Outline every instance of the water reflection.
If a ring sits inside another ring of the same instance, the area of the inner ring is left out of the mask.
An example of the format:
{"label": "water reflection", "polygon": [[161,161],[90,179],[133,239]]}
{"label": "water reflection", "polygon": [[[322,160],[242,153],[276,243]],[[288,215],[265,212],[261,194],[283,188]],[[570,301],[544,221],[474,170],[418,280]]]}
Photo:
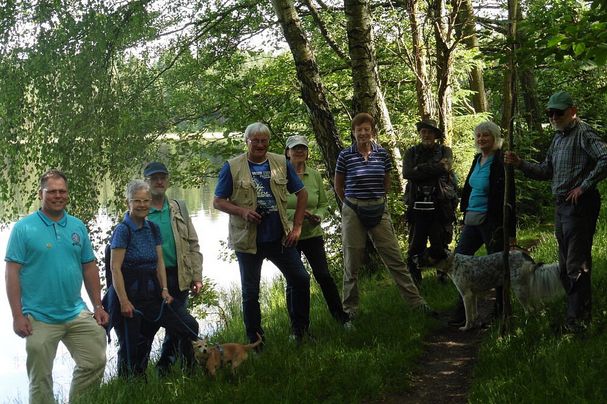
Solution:
{"label": "water reflection", "polygon": [[[172,189],[169,193],[171,197],[185,200],[198,235],[204,259],[204,276],[209,278],[220,288],[240,287],[240,280],[237,262],[224,262],[220,256],[223,249],[221,241],[226,242],[228,235],[228,215],[212,208],[214,182],[199,189],[193,190]],[[14,334],[12,330],[12,317],[6,296],[4,276],[0,276],[0,340],[3,344],[0,354],[0,403],[28,403],[28,384],[26,368],[25,341]],[[53,373],[55,395],[67,401],[73,366],[73,362],[66,348],[60,343],[54,364]],[[106,368],[106,377],[113,377],[116,361],[115,336],[108,350],[108,364]],[[265,280],[271,280],[278,274],[278,270],[270,263],[266,261],[263,267],[262,275]],[[0,253],[4,256],[11,227],[0,230]],[[102,225],[108,221],[100,219]],[[201,324],[202,330],[208,324]],[[87,297],[83,288],[82,296]]]}

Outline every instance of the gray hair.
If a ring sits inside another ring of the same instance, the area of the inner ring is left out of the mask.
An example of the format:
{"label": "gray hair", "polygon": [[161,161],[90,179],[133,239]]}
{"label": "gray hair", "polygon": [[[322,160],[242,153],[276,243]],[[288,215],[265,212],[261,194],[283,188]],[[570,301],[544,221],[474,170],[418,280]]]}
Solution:
{"label": "gray hair", "polygon": [[493,137],[494,141],[493,150],[501,149],[503,143],[503,139],[501,135],[501,128],[496,124],[490,121],[484,121],[476,126],[474,130],[474,135],[488,133]]}
{"label": "gray hair", "polygon": [[143,180],[137,179],[136,179],[129,182],[126,188],[126,192],[125,194],[126,198],[130,201],[134,196],[136,192],[143,190],[149,193],[150,193],[150,187],[149,183]]}
{"label": "gray hair", "polygon": [[260,122],[256,122],[247,126],[244,133],[245,141],[251,138],[253,135],[258,134],[264,134],[268,136],[270,139],[271,135],[269,128],[264,124]]}

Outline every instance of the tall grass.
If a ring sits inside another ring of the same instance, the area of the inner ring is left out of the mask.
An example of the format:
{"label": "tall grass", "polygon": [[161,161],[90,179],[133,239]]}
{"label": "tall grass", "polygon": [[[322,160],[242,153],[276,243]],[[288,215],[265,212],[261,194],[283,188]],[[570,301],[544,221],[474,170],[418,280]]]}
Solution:
{"label": "tall grass", "polygon": [[[499,338],[496,329],[486,338],[479,355],[479,361],[474,372],[474,380],[469,399],[472,403],[507,403],[514,402],[537,403],[603,403],[607,401],[607,388],[604,382],[607,372],[607,298],[604,292],[607,288],[607,250],[607,230],[602,219],[594,239],[593,256],[593,321],[588,331],[583,335],[573,336],[561,333],[559,326],[564,322],[565,300],[558,301],[541,311],[525,317],[519,306],[515,305],[515,322],[516,328],[512,334],[505,338]],[[551,233],[525,231],[522,237],[535,237],[539,234],[542,241],[534,253],[534,259],[549,262],[557,261],[556,241]]]}
{"label": "tall grass", "polygon": [[[280,279],[270,285],[264,285],[262,295],[263,326],[266,332],[267,346],[261,355],[254,354],[232,375],[228,369],[221,369],[213,380],[199,368],[190,376],[176,370],[168,378],[158,379],[152,367],[148,369],[147,381],[128,381],[114,379],[82,398],[81,402],[116,403],[248,402],[293,403],[307,402],[354,403],[395,394],[405,395],[412,387],[409,377],[422,350],[422,341],[439,323],[407,307],[400,297],[394,284],[384,272],[361,281],[361,311],[355,322],[356,330],[346,331],[330,317],[323,296],[312,281],[311,330],[316,340],[298,347],[289,342],[290,327],[285,307],[284,284]],[[607,287],[607,230],[602,217],[594,244],[593,293],[593,324],[585,335],[573,337],[559,333],[565,310],[565,300],[555,302],[542,310],[525,316],[519,304],[514,303],[514,329],[510,336],[500,339],[496,325],[489,330],[480,351],[469,399],[472,403],[508,403],[513,402],[536,403],[598,403],[607,401],[607,388],[603,382],[607,373],[607,298],[603,292]],[[520,232],[518,236],[520,245],[535,244],[532,254],[536,261],[553,262],[557,260],[557,248],[551,227],[544,226]],[[226,296],[227,325],[212,337],[213,342],[244,342],[239,292],[231,291]],[[426,273],[421,291],[431,305],[441,311],[449,309],[458,297],[452,284],[439,284],[434,277]]]}
{"label": "tall grass", "polygon": [[[408,307],[401,298],[392,280],[379,277],[360,281],[361,295],[361,312],[354,322],[355,329],[348,331],[331,318],[321,293],[313,281],[311,308],[311,331],[316,341],[306,341],[300,348],[289,341],[290,328],[285,307],[284,283],[280,280],[263,288],[262,297],[263,326],[266,333],[266,346],[262,354],[252,354],[233,376],[228,369],[221,369],[214,381],[200,368],[191,375],[184,375],[179,369],[163,380],[157,377],[152,366],[147,373],[147,381],[128,381],[114,379],[82,398],[81,402],[110,403],[126,403],[241,402],[253,403],[264,402],[297,403],[302,402],[353,403],[411,389],[407,376],[415,367],[415,361],[421,352],[423,338],[438,322]],[[239,295],[232,293],[226,312],[234,314],[227,326],[212,337],[212,342],[245,342],[245,337],[241,315]],[[437,295],[442,290],[449,295],[449,287],[430,284],[436,281],[429,279],[426,287]]]}

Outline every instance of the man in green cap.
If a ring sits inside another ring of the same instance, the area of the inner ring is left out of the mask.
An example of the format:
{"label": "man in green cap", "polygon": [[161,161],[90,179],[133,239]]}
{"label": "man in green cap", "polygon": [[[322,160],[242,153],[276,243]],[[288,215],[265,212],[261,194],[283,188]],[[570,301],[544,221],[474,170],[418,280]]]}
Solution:
{"label": "man in green cap", "polygon": [[567,92],[560,91],[553,94],[548,101],[546,112],[552,126],[556,132],[543,163],[533,163],[520,159],[514,152],[506,152],[504,162],[518,168],[529,178],[552,181],[551,189],[555,199],[555,232],[559,247],[559,262],[562,282],[567,294],[567,310],[565,331],[576,333],[584,330],[591,317],[591,274],[592,264],[591,249],[601,202],[599,193],[596,187],[599,181],[607,177],[607,145],[600,138],[594,129],[577,117],[577,109],[572,98]]}

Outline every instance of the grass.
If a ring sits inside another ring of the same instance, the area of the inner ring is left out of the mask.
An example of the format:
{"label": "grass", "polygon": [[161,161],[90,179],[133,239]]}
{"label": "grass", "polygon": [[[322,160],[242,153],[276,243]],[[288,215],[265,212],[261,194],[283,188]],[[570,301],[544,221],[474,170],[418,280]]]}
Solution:
{"label": "grass", "polygon": [[[593,257],[593,322],[586,334],[579,336],[563,335],[558,329],[564,320],[565,304],[564,300],[556,302],[542,311],[525,316],[519,306],[515,304],[515,328],[512,334],[504,338],[499,337],[496,326],[481,347],[469,399],[473,403],[506,403],[515,402],[538,403],[598,403],[607,401],[607,386],[603,383],[607,370],[607,298],[603,292],[607,287],[607,252],[604,247],[607,243],[607,231],[604,225],[600,225],[594,240]],[[557,260],[557,247],[553,236],[539,233],[542,241],[533,255],[537,261],[553,262]],[[523,237],[537,237],[538,232],[523,232]]]}
{"label": "grass", "polygon": [[[253,355],[232,376],[227,368],[221,370],[213,381],[201,369],[189,377],[176,370],[167,379],[158,379],[152,368],[148,369],[147,382],[115,379],[82,398],[82,402],[135,404],[153,402],[173,403],[196,402],[298,403],[302,402],[351,403],[380,400],[384,396],[407,393],[412,387],[409,377],[422,350],[422,339],[438,326],[438,322],[408,308],[400,297],[394,284],[387,273],[361,281],[361,312],[355,321],[356,330],[346,331],[331,318],[321,294],[313,281],[311,308],[311,331],[317,339],[298,348],[288,341],[289,328],[284,299],[284,285],[281,281],[265,286],[262,295],[263,326],[266,331],[267,347],[261,355]],[[607,228],[601,224],[595,236],[593,282],[593,324],[584,336],[561,335],[557,327],[564,319],[565,301],[556,302],[542,310],[526,316],[518,303],[514,303],[514,331],[505,338],[499,337],[497,325],[490,329],[482,345],[474,373],[468,401],[475,403],[507,403],[514,402],[537,403],[591,403],[606,402],[607,388],[602,381],[607,373],[607,297],[601,292],[607,289]],[[538,261],[553,262],[557,260],[556,243],[550,226],[519,232],[519,245],[535,245],[532,256]],[[225,311],[229,318],[227,326],[212,337],[215,342],[245,341],[238,294],[231,291]],[[432,306],[441,311],[451,308],[457,296],[454,286],[439,284],[434,276],[425,276],[421,292]]]}
{"label": "grass", "polygon": [[[115,379],[84,397],[81,402],[110,403],[147,403],[151,402],[180,403],[187,401],[220,403],[235,402],[259,403],[264,402],[297,403],[301,402],[352,403],[393,393],[402,392],[411,388],[407,376],[414,368],[414,362],[421,352],[421,341],[430,330],[438,325],[437,321],[409,308],[400,297],[392,280],[379,277],[361,281],[361,312],[354,322],[355,330],[347,331],[330,317],[321,293],[313,281],[311,316],[311,331],[316,340],[297,347],[289,341],[289,324],[284,301],[284,285],[280,280],[264,288],[262,306],[264,328],[266,332],[266,348],[261,355],[252,354],[234,375],[227,369],[221,369],[214,381],[200,369],[190,376],[185,376],[179,371],[174,371],[167,379],[158,379],[152,366],[147,371],[147,382]],[[212,337],[214,342],[244,342],[245,338],[237,296],[233,294],[227,311],[234,314],[227,327]],[[431,287],[429,279],[427,288],[438,291],[449,287]]]}

